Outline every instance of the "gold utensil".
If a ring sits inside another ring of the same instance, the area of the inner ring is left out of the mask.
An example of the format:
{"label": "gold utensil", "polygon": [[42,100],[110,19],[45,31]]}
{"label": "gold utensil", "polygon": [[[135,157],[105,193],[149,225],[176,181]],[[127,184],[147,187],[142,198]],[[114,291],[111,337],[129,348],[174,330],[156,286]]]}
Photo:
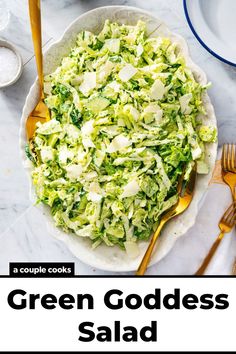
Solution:
{"label": "gold utensil", "polygon": [[198,270],[195,274],[196,275],[203,275],[205,271],[216,251],[220,243],[223,238],[225,233],[229,233],[232,229],[235,224],[236,220],[236,202],[233,202],[223,215],[219,223],[219,227],[221,231],[218,237],[215,241],[207,255],[204,260],[202,264]]}
{"label": "gold utensil", "polygon": [[223,179],[229,186],[231,190],[232,195],[234,202],[236,199],[236,145],[234,144],[224,144],[223,146],[221,163],[222,169],[222,175]]}
{"label": "gold utensil", "polygon": [[32,139],[34,135],[36,127],[36,123],[40,121],[43,123],[50,120],[50,114],[48,109],[44,101],[44,94],[43,87],[44,83],[43,72],[43,64],[42,47],[41,24],[40,0],[29,0],[29,9],[31,28],[33,42],[37,68],[38,75],[39,89],[40,96],[38,104],[36,106],[27,119],[26,124],[26,129],[28,141]]}
{"label": "gold utensil", "polygon": [[[234,144],[224,144],[223,146],[221,162],[222,170],[222,177],[225,183],[227,183],[231,190],[232,197],[235,202],[236,200],[236,145]],[[236,276],[236,260],[235,262],[232,269],[232,274]]]}
{"label": "gold utensil", "polygon": [[154,247],[162,229],[167,222],[174,217],[184,212],[188,207],[192,201],[195,183],[196,177],[196,167],[195,165],[190,175],[189,181],[186,184],[183,180],[183,174],[179,183],[178,190],[179,197],[177,203],[168,211],[164,214],[157,229],[153,235],[151,239],[150,243],[142,260],[136,273],[136,275],[144,275],[150,260]]}

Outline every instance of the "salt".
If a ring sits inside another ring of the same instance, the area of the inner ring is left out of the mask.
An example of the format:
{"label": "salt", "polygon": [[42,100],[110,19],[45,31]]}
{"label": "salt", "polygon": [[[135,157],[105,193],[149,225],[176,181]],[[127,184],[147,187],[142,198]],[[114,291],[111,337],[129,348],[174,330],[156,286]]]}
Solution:
{"label": "salt", "polygon": [[16,54],[10,49],[5,47],[0,47],[0,84],[2,84],[6,83],[10,81],[16,76],[19,64],[18,61]]}

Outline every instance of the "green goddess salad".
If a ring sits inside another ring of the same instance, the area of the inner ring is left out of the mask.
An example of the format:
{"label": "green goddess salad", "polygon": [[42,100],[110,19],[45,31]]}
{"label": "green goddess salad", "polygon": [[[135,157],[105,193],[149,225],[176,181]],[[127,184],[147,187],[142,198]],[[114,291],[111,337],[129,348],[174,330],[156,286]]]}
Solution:
{"label": "green goddess salad", "polygon": [[79,33],[75,46],[54,72],[45,77],[45,102],[51,111],[51,120],[43,125],[39,122],[31,148],[27,147],[28,157],[35,163],[32,175],[38,200],[50,207],[55,224],[67,232],[72,232],[79,237],[87,237],[91,239],[92,247],[97,247],[101,242],[109,246],[118,245],[131,256],[137,255],[137,241],[148,240],[159,221],[161,214],[177,202],[177,183],[185,165],[187,178],[196,159],[199,173],[208,173],[208,166],[205,161],[205,144],[216,141],[216,128],[204,125],[199,118],[199,113],[206,114],[202,101],[202,94],[207,87],[199,84],[186,64],[176,45],[168,38],[157,37],[153,38],[147,36],[145,23],[140,21],[134,26],[113,24],[107,20],[98,36],[86,30]]}

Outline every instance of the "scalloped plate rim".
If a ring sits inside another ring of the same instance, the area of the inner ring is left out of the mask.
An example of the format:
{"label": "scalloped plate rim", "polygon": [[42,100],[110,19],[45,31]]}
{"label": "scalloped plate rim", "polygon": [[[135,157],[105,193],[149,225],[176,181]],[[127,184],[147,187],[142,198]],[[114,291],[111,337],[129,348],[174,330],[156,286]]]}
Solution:
{"label": "scalloped plate rim", "polygon": [[[203,82],[206,81],[206,76],[203,70],[196,65],[192,60],[189,54],[188,46],[186,40],[180,35],[169,30],[164,21],[151,13],[145,10],[136,7],[126,6],[104,6],[96,8],[84,13],[75,19],[65,30],[60,39],[52,43],[45,52],[44,55],[48,55],[52,49],[57,47],[62,42],[66,35],[81,18],[92,15],[92,14],[105,9],[116,10],[124,10],[134,11],[147,16],[154,20],[161,22],[169,32],[171,37],[173,37],[179,44],[183,52],[185,58],[192,70],[200,76]],[[134,271],[137,267],[142,256],[141,255],[130,264],[109,264],[111,263],[106,264],[93,257],[89,259],[78,253],[73,244],[72,239],[73,238],[79,239],[73,235],[65,233],[53,225],[52,217],[46,214],[47,207],[41,205],[40,207],[47,220],[48,230],[53,236],[62,241],[79,260],[88,265],[102,270],[116,272],[121,272]],[[210,161],[210,172],[205,177],[204,183],[202,183],[200,196],[199,196],[197,201],[195,196],[192,203],[191,217],[188,221],[187,225],[183,225],[182,232],[177,237],[173,237],[171,241],[162,252],[161,257],[155,254],[149,266],[155,264],[167,255],[174,245],[177,239],[185,234],[194,224],[197,216],[198,210],[203,201],[211,176],[216,158],[217,150],[217,143],[213,143],[211,151],[212,155]],[[37,79],[36,79],[30,89],[25,101],[21,117],[19,137],[20,147],[23,166],[26,170],[30,169],[24,152],[24,148],[26,143],[25,124],[26,118],[30,112],[29,108],[31,96],[33,97],[35,89],[37,92]],[[205,96],[206,101],[205,103],[207,108],[210,113],[212,120],[216,125],[216,119],[213,107],[207,94]],[[29,171],[27,171],[31,200],[34,192]],[[143,252],[149,242],[140,242],[139,244],[143,246]],[[94,257],[95,251],[90,249],[91,253]],[[108,245],[104,247],[108,250]],[[63,240],[62,234],[65,236]],[[186,211],[183,215],[189,211]],[[172,225],[171,221],[169,224]]]}

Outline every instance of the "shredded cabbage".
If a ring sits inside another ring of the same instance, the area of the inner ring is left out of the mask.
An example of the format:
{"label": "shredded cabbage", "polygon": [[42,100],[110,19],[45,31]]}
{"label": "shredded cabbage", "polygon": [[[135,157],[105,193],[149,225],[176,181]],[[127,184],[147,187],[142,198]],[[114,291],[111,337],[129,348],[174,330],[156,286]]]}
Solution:
{"label": "shredded cabbage", "polygon": [[90,237],[94,248],[102,242],[109,246],[117,245],[126,250],[128,255],[135,257],[138,252],[137,241],[148,239],[159,222],[161,214],[176,203],[178,197],[176,189],[178,178],[186,165],[189,175],[193,160],[197,160],[199,173],[208,173],[208,167],[205,161],[204,145],[216,141],[216,128],[204,125],[199,117],[206,114],[202,102],[202,95],[206,87],[202,87],[195,79],[177,46],[168,38],[147,38],[145,22],[139,21],[136,26],[120,25],[107,20],[102,31],[97,35],[85,30],[78,35],[76,44],[68,56],[63,58],[60,66],[52,73],[45,77],[45,101],[51,112],[51,120],[44,124],[38,123],[33,145],[35,165],[32,176],[39,201],[49,206],[55,223],[67,232],[73,232],[80,237]]}

